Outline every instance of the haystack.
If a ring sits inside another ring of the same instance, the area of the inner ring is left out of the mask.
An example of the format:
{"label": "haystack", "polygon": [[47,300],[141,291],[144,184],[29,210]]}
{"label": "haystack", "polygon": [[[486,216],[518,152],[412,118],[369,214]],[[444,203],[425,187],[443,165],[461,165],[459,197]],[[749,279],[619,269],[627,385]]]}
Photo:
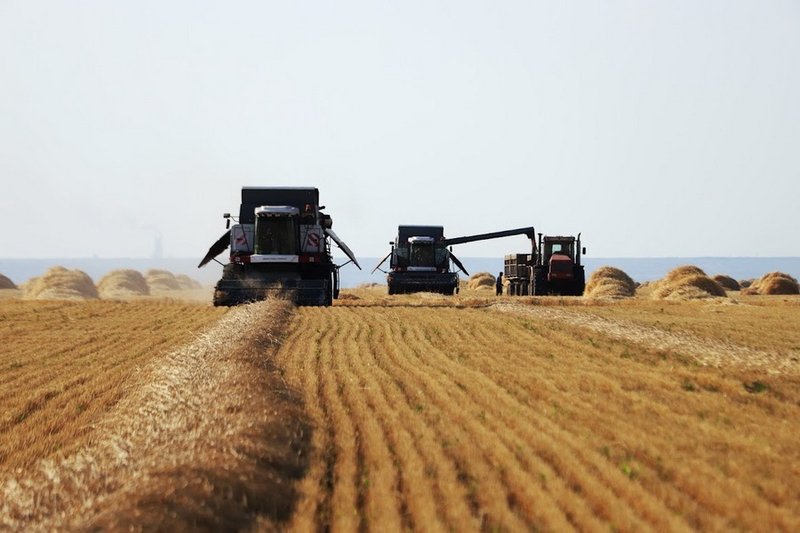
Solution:
{"label": "haystack", "polygon": [[666,274],[662,281],[666,281],[671,283],[681,278],[693,275],[708,276],[703,270],[696,266],[692,265],[684,265],[675,268]]}
{"label": "haystack", "polygon": [[182,289],[199,289],[203,286],[197,281],[187,275],[183,274],[175,275],[176,282],[177,281]]}
{"label": "haystack", "polygon": [[9,278],[2,274],[0,274],[0,289],[16,289],[17,287],[10,278]]}
{"label": "haystack", "polygon": [[584,295],[588,297],[595,298],[607,297],[614,298],[633,297],[636,290],[636,283],[623,271],[617,268],[609,266],[603,266],[592,273],[584,291]]}
{"label": "haystack", "polygon": [[741,285],[733,278],[726,275],[718,274],[712,277],[713,281],[714,280],[725,289],[731,291],[737,291],[741,290]]}
{"label": "haystack", "polygon": [[98,292],[102,298],[122,298],[136,296],[145,296],[150,294],[150,289],[143,275],[139,271],[128,269],[122,269],[109,272],[98,282]]}
{"label": "haystack", "polygon": [[651,296],[656,299],[694,299],[726,296],[725,290],[719,283],[707,276],[703,270],[695,266],[687,265],[672,270],[661,280],[655,283]]}
{"label": "haystack", "polygon": [[487,272],[480,272],[471,276],[468,281],[467,286],[470,289],[491,289],[495,287],[496,279],[491,273]]}
{"label": "haystack", "polygon": [[178,290],[182,288],[180,283],[172,272],[156,269],[150,269],[145,274],[146,280],[151,290]]}
{"label": "haystack", "polygon": [[787,295],[800,294],[800,287],[797,280],[788,274],[780,272],[771,272],[763,276],[754,282],[749,289],[748,293],[752,294],[754,293],[768,295]]}
{"label": "haystack", "polygon": [[60,266],[51,267],[43,276],[31,280],[25,284],[23,297],[27,299],[48,300],[78,300],[95,299],[99,297],[97,290],[91,278],[84,272],[80,270],[68,270]]}

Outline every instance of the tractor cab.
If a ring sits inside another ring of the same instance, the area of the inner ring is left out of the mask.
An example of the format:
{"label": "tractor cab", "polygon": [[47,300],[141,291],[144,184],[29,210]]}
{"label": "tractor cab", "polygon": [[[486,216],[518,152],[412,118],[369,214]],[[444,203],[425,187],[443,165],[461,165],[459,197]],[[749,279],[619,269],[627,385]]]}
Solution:
{"label": "tractor cab", "polygon": [[574,237],[545,237],[544,242],[543,251],[544,255],[543,260],[545,264],[549,265],[548,276],[548,281],[573,279],[573,270],[575,254],[575,241]]}
{"label": "tractor cab", "polygon": [[543,260],[548,263],[553,255],[559,255],[568,257],[571,261],[575,256],[575,237],[548,237],[544,237],[542,252],[544,255]]}

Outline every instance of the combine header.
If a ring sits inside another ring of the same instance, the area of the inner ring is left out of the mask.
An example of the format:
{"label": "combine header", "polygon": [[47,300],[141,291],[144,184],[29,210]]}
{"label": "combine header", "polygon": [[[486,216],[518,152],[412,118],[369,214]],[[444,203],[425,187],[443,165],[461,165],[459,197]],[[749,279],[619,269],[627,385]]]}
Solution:
{"label": "combine header", "polygon": [[390,242],[391,250],[372,271],[378,270],[383,263],[390,258],[390,270],[387,274],[388,292],[394,294],[420,292],[435,292],[452,295],[458,291],[459,277],[457,271],[451,271],[450,261],[467,276],[468,274],[462,263],[452,252],[450,246],[465,243],[523,234],[529,237],[535,254],[535,229],[531,227],[460,237],[451,239],[444,238],[443,226],[406,226],[398,226],[398,234],[394,242]]}
{"label": "combine header", "polygon": [[[332,218],[321,211],[325,207],[319,205],[319,193],[317,188],[292,188],[242,187],[242,198],[238,220],[228,213],[224,214],[228,231],[214,243],[198,266],[203,266],[230,247],[229,263],[223,265],[223,273],[215,288],[214,306],[229,306],[264,299],[272,293],[290,293],[297,304],[304,305],[329,306],[339,293],[339,268],[345,265],[335,265],[331,255],[330,240],[334,242],[360,270],[358,263],[353,253],[332,230]],[[230,219],[237,223],[231,227]]]}

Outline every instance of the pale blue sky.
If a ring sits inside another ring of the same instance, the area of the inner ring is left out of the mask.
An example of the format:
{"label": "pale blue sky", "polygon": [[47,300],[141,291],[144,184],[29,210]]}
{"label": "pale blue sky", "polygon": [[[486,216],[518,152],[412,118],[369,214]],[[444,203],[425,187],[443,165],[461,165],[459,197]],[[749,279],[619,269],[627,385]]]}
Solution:
{"label": "pale blue sky", "polygon": [[[384,2],[0,1],[0,257],[146,257],[152,253],[155,231],[161,231],[166,256],[201,256],[224,229],[221,213],[237,210],[241,185],[316,185],[340,235],[359,256],[383,256],[398,224],[443,224],[449,237],[531,225],[548,234],[582,233],[593,257],[800,255],[800,3],[794,1],[468,2]],[[527,248],[523,237],[459,246],[461,256],[498,256]]]}

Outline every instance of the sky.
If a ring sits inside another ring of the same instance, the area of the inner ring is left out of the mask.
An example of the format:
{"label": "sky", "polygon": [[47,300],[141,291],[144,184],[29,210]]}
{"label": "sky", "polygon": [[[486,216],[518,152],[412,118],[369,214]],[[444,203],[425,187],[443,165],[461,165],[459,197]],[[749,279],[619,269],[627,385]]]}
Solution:
{"label": "sky", "polygon": [[[599,257],[800,256],[800,2],[788,1],[454,1],[354,2],[54,1],[0,1],[0,257],[150,257],[159,238],[166,257],[200,257],[225,230],[223,212],[237,212],[241,186],[315,186],[334,221],[334,229],[359,257],[384,256],[399,224],[442,224],[448,237],[530,226],[546,234],[581,234],[589,255]],[[521,236],[458,246],[460,256],[495,257],[527,249],[526,239]]]}

